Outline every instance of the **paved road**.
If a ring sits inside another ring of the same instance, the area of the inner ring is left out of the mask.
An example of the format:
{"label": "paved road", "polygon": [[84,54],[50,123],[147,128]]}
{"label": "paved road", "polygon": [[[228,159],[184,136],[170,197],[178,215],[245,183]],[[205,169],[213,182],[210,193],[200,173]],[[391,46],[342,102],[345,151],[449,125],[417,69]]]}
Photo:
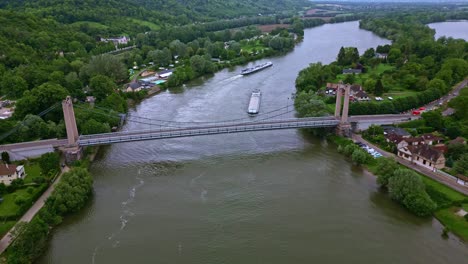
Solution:
{"label": "paved road", "polygon": [[[55,187],[60,180],[63,173],[69,171],[69,167],[65,167],[55,181],[38,199],[33,205],[21,218],[18,222],[30,222],[34,216],[38,213],[40,209],[44,206],[45,202],[49,197],[52,193],[55,188]],[[6,249],[13,241],[12,235],[11,235],[14,230],[14,226],[8,233],[4,235],[4,236],[0,241],[0,254],[2,254]]]}
{"label": "paved road", "polygon": [[407,167],[427,176],[445,185],[466,195],[468,195],[468,186],[463,186],[459,184],[454,180],[448,177],[438,173],[414,164],[397,156],[392,153],[387,152],[383,150],[377,146],[363,139],[360,135],[354,134],[352,135],[353,140],[358,141],[364,143],[378,151],[385,157],[392,157],[399,163]]}
{"label": "paved road", "polygon": [[67,145],[68,143],[67,139],[49,139],[45,140],[42,140],[26,142],[10,144],[0,145],[0,151],[10,150],[19,149],[33,148],[40,147],[44,147],[48,146],[57,147]]}

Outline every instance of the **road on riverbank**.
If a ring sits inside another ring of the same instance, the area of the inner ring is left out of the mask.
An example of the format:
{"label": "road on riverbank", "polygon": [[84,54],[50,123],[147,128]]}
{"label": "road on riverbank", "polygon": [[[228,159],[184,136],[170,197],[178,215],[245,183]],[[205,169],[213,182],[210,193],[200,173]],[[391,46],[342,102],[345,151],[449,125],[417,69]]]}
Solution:
{"label": "road on riverbank", "polygon": [[468,187],[460,185],[456,181],[441,174],[425,168],[412,163],[397,156],[392,153],[386,151],[371,143],[364,139],[363,139],[361,135],[353,134],[352,138],[354,141],[358,141],[363,143],[373,148],[381,153],[385,157],[391,157],[395,159],[399,163],[426,176],[431,178],[453,189],[466,195],[468,195]]}
{"label": "road on riverbank", "polygon": [[[46,201],[50,196],[53,192],[57,184],[60,180],[64,172],[69,172],[70,168],[65,166],[61,171],[60,175],[57,178],[47,190],[43,193],[26,213],[18,220],[17,224],[21,222],[26,222],[26,223],[30,222],[33,218],[45,204]],[[0,254],[2,254],[14,240],[12,235],[16,226],[16,224],[9,232],[5,234],[3,238],[0,241]]]}

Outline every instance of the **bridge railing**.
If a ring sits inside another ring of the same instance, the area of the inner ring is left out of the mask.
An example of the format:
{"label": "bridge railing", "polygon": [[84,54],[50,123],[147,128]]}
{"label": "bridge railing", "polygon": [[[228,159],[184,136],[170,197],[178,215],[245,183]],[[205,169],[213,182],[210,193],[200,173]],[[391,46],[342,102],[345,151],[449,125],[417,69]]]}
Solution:
{"label": "bridge railing", "polygon": [[98,134],[86,135],[82,135],[78,138],[83,140],[88,139],[93,139],[99,137],[104,137],[124,135],[134,134],[149,133],[166,132],[182,130],[211,128],[230,127],[248,125],[250,126],[260,124],[285,123],[295,122],[318,121],[334,121],[337,119],[328,116],[328,117],[297,118],[293,118],[277,120],[272,120],[262,121],[254,120],[246,122],[226,122],[200,123],[200,126],[193,123],[187,123],[173,124],[169,126],[154,124],[152,128],[146,129],[132,130]]}
{"label": "bridge railing", "polygon": [[90,136],[86,138],[80,138],[78,142],[81,146],[108,144],[113,143],[157,139],[183,137],[192,136],[217,134],[232,133],[267,130],[300,128],[331,127],[338,125],[339,121],[334,119],[325,120],[308,120],[281,122],[275,122],[251,124],[246,124],[235,126],[223,126],[204,128],[183,129],[168,131],[142,131],[123,134],[110,133],[105,136],[100,135]]}

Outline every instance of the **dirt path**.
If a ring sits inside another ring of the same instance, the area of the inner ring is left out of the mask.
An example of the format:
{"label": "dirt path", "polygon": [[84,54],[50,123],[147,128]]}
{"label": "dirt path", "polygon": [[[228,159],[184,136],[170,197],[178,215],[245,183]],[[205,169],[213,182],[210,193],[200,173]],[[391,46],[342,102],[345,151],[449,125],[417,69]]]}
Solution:
{"label": "dirt path", "polygon": [[[44,205],[46,201],[52,193],[55,187],[60,180],[62,175],[70,170],[68,167],[64,167],[60,174],[51,186],[43,193],[26,213],[19,219],[17,223],[24,222],[30,222],[32,219],[39,211]],[[6,249],[13,241],[12,233],[15,229],[15,225],[0,241],[0,254],[2,254]]]}

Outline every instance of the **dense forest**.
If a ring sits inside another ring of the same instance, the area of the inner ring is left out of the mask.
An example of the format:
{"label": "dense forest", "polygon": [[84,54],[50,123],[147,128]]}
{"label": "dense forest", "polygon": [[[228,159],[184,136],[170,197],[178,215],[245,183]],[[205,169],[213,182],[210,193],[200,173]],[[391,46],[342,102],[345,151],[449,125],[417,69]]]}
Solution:
{"label": "dense forest", "polygon": [[265,0],[244,0],[240,1],[232,0],[121,0],[70,0],[66,1],[54,0],[40,0],[36,1],[28,0],[7,0],[0,3],[0,7],[18,10],[23,10],[44,17],[52,16],[58,21],[64,23],[72,23],[82,21],[90,21],[99,22],[108,25],[121,21],[126,22],[123,18],[130,18],[139,19],[155,23],[159,25],[164,24],[185,24],[197,21],[212,21],[222,18],[235,18],[243,16],[267,15],[276,14],[291,14],[296,11],[302,10],[304,6],[311,5],[310,2],[303,0],[275,0],[271,1]]}
{"label": "dense forest", "polygon": [[[185,81],[207,73],[211,73],[222,67],[242,63],[294,48],[293,33],[301,35],[303,28],[324,23],[318,20],[311,20],[305,24],[292,16],[311,3],[302,0],[272,1],[174,1],[107,0],[61,1],[52,0],[26,1],[1,1],[0,7],[0,99],[14,102],[15,111],[12,118],[0,121],[0,142],[14,142],[66,136],[59,108],[46,110],[69,94],[83,103],[87,95],[96,96],[97,105],[105,110],[80,108],[75,110],[79,131],[84,134],[108,132],[120,122],[118,114],[127,111],[127,100],[142,99],[144,93],[122,93],[120,88],[129,80],[128,68],[154,61],[156,67],[168,67],[178,61],[175,74],[169,81],[168,85],[178,85]],[[263,33],[255,25],[283,23],[291,24],[291,29],[277,30],[261,40],[255,38]],[[130,40],[129,44],[116,46],[111,42],[103,42],[100,38],[128,36]],[[118,55],[105,54],[133,44],[136,48]],[[231,61],[223,65],[213,63],[211,58]],[[45,109],[45,114],[39,115]]]}

